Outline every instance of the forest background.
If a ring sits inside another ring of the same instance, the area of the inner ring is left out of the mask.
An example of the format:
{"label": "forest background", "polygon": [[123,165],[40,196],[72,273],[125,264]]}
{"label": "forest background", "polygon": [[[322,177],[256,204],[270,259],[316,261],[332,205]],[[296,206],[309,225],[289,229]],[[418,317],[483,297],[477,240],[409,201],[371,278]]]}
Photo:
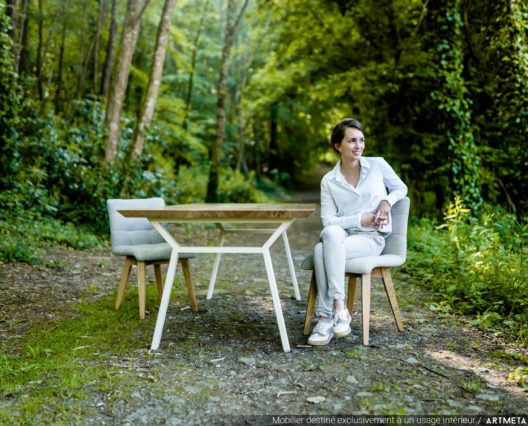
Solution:
{"label": "forest background", "polygon": [[348,115],[364,123],[368,156],[384,156],[408,185],[414,211],[410,233],[408,271],[439,293],[438,303],[431,308],[443,314],[459,311],[475,314],[475,324],[528,343],[528,274],[526,270],[528,135],[528,3],[515,0],[78,0],[0,0],[0,261],[39,262],[39,247],[57,243],[81,249],[100,244],[107,232],[106,198],[163,196],[168,204],[198,202],[258,202],[284,199],[321,165],[336,162],[327,144],[331,126]]}

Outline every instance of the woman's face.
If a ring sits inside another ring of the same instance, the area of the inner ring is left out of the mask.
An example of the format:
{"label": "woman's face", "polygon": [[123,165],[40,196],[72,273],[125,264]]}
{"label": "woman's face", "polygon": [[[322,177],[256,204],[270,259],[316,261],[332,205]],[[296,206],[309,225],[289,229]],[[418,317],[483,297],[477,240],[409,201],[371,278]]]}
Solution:
{"label": "woman's face", "polygon": [[346,129],[344,137],[340,144],[336,146],[337,150],[340,152],[342,159],[351,161],[355,160],[359,160],[362,154],[363,150],[365,146],[365,141],[363,133],[359,130],[352,127]]}

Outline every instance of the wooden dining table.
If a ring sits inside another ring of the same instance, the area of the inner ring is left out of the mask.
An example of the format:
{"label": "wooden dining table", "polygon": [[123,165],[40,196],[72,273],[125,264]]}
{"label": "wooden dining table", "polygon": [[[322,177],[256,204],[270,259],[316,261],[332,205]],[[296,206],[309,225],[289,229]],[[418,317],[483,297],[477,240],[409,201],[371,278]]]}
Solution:
{"label": "wooden dining table", "polygon": [[[154,227],[171,247],[172,251],[151,346],[151,351],[159,348],[168,307],[179,254],[186,253],[217,253],[208,289],[207,298],[212,297],[216,280],[221,254],[227,253],[236,254],[259,254],[263,256],[267,276],[283,350],[289,353],[290,347],[275,276],[269,248],[281,237],[283,241],[295,296],[300,301],[300,296],[290,247],[286,231],[295,220],[309,217],[315,210],[315,204],[283,203],[279,204],[267,203],[239,203],[209,204],[183,204],[154,209],[118,210],[123,216],[147,218]],[[182,245],[177,240],[177,236],[163,225],[167,223],[215,223],[219,231],[219,238],[210,245],[204,246]],[[245,245],[225,245],[225,238],[227,234],[239,235],[248,234],[269,234],[263,243],[249,246]],[[254,228],[246,228],[253,224]]]}

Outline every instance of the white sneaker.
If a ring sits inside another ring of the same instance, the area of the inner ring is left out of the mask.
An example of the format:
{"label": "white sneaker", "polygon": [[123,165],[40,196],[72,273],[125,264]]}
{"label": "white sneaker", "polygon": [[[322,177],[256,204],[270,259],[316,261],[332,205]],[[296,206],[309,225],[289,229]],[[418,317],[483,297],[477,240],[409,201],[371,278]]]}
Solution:
{"label": "white sneaker", "polygon": [[334,317],[333,333],[334,333],[336,337],[342,337],[346,336],[351,333],[350,323],[351,321],[351,317],[347,309],[345,308],[335,312]]}
{"label": "white sneaker", "polygon": [[308,344],[316,346],[323,345],[327,345],[330,341],[334,335],[333,330],[333,323],[330,321],[323,321],[319,320],[308,340]]}

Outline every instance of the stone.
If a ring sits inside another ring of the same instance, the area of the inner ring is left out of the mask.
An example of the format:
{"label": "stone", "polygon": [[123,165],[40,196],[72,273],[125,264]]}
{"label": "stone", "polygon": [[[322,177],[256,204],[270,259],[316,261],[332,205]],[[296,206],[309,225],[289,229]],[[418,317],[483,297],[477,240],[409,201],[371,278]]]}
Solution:
{"label": "stone", "polygon": [[323,402],[327,399],[325,397],[321,396],[316,396],[314,397],[310,397],[305,400],[308,402],[314,404],[318,404]]}
{"label": "stone", "polygon": [[499,399],[500,398],[496,395],[488,393],[481,393],[476,395],[476,398],[481,400],[488,401],[498,401]]}
{"label": "stone", "polygon": [[358,380],[353,376],[352,375],[348,375],[345,380],[347,382],[345,383],[354,384],[359,384]]}

